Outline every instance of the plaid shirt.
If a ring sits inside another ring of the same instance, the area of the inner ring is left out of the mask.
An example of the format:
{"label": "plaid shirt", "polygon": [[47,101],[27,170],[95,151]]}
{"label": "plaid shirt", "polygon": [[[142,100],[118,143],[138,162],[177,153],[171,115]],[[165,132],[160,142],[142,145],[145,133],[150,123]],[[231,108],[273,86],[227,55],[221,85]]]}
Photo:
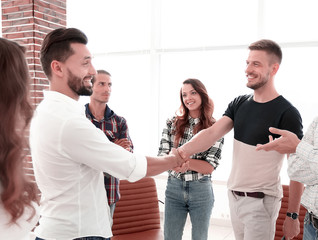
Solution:
{"label": "plaid shirt", "polygon": [[302,183],[306,185],[305,189],[302,196],[301,202],[304,207],[310,212],[311,212],[316,216],[318,216],[318,163],[318,123],[318,117],[313,120],[306,133],[298,145],[296,149],[296,153],[290,155],[288,159],[288,174],[291,179]]}
{"label": "plaid shirt", "polygon": [[[176,148],[181,146],[190,140],[194,136],[193,131],[195,126],[200,122],[200,118],[193,118],[189,116],[189,125],[185,129],[183,136],[180,140],[178,146],[174,146],[175,135],[171,133],[175,132],[175,127],[174,122],[176,117],[166,120],[166,126],[163,130],[159,149],[158,156],[163,156],[169,154],[172,148]],[[204,160],[211,164],[215,169],[219,165],[219,161],[221,158],[221,152],[224,142],[224,138],[220,138],[212,147],[210,147],[207,151],[195,154],[190,157],[193,159]],[[186,181],[192,181],[197,180],[205,176],[211,177],[211,174],[203,174],[190,170],[184,173],[176,172],[172,170],[169,170],[169,175]]]}
{"label": "plaid shirt", "polygon": [[[96,127],[101,129],[105,134],[110,141],[113,142],[117,139],[127,138],[130,142],[130,151],[133,152],[133,145],[128,132],[128,127],[125,119],[117,115],[106,105],[104,117],[101,121],[96,120],[92,113],[90,112],[89,108],[89,104],[86,104],[85,107],[86,116]],[[108,200],[108,204],[110,205],[117,202],[120,198],[119,187],[119,179],[116,178],[104,172],[104,182]]]}

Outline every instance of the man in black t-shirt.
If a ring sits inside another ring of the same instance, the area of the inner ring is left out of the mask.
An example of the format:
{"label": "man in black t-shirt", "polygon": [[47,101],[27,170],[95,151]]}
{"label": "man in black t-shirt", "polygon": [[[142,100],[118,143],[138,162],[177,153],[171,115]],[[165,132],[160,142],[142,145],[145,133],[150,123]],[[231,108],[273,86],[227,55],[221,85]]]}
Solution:
{"label": "man in black t-shirt", "polygon": [[[266,143],[270,134],[269,127],[274,126],[292,131],[301,139],[303,135],[301,117],[297,109],[275,90],[274,78],[279,68],[282,58],[282,51],[278,44],[270,40],[260,40],[250,45],[248,58],[246,64],[247,87],[254,89],[254,94],[239,96],[230,103],[222,118],[211,127],[200,132],[187,143],[178,149],[179,153],[185,158],[207,149],[234,127],[234,140],[232,170],[228,182],[228,193],[232,224],[236,240],[273,240],[275,233],[275,225],[281,204],[282,190],[279,175],[282,165],[284,155],[274,152],[256,151],[256,144],[261,143]],[[290,217],[299,212],[300,202],[303,186],[300,182],[291,181],[288,210],[291,214],[284,221],[284,234],[287,239],[292,238],[299,234],[299,220]]]}

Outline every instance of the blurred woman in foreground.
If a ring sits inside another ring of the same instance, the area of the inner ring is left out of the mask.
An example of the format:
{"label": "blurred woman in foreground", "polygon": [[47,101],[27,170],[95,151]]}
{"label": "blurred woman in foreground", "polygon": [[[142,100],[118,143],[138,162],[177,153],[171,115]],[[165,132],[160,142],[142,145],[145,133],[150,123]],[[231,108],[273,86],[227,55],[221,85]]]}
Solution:
{"label": "blurred woman in foreground", "polygon": [[23,167],[27,146],[27,139],[25,136],[28,126],[33,114],[33,111],[29,101],[29,92],[30,78],[27,64],[24,56],[25,48],[12,41],[0,37],[0,239],[10,239],[23,240],[29,238],[29,234],[37,222],[38,218],[37,211],[37,196],[35,184],[27,180]]}

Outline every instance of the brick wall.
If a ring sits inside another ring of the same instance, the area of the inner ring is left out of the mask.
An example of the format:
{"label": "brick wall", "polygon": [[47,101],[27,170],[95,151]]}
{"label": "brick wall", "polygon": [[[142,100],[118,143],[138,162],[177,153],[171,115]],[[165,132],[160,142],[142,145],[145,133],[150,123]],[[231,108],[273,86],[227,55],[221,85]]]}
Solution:
{"label": "brick wall", "polygon": [[[49,83],[41,67],[40,60],[40,49],[43,39],[47,33],[54,29],[66,26],[66,0],[1,0],[2,20],[2,37],[15,41],[27,48],[26,56],[31,77],[31,85],[30,90],[31,100],[34,106],[37,106],[43,98],[43,89],[48,89]],[[28,153],[26,164],[25,164],[27,173],[33,178],[33,172],[30,154]]]}

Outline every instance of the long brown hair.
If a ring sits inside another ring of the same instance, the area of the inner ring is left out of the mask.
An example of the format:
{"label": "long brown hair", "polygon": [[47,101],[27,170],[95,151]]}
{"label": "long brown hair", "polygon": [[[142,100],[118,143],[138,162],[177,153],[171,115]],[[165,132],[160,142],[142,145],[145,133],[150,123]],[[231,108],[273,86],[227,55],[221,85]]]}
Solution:
{"label": "long brown hair", "polygon": [[23,169],[23,163],[26,154],[27,140],[25,133],[33,114],[33,110],[29,100],[29,92],[30,78],[27,64],[25,58],[25,48],[12,41],[0,37],[0,129],[0,183],[2,187],[1,198],[4,208],[11,216],[11,223],[15,223],[23,213],[26,206],[33,208],[31,202],[37,200],[37,197],[35,184],[26,179]]}
{"label": "long brown hair", "polygon": [[[207,128],[211,126],[215,123],[215,119],[213,117],[214,108],[214,104],[212,100],[208,95],[208,93],[204,85],[201,81],[197,79],[189,78],[184,81],[183,84],[191,84],[194,89],[200,96],[202,101],[200,111],[200,121],[198,125],[194,128],[194,134],[198,132],[203,129]],[[186,127],[189,123],[189,110],[183,101],[182,94],[182,87],[180,90],[180,95],[181,105],[179,108],[177,115],[175,119],[175,136],[176,136],[174,144],[177,146],[184,133]]]}

